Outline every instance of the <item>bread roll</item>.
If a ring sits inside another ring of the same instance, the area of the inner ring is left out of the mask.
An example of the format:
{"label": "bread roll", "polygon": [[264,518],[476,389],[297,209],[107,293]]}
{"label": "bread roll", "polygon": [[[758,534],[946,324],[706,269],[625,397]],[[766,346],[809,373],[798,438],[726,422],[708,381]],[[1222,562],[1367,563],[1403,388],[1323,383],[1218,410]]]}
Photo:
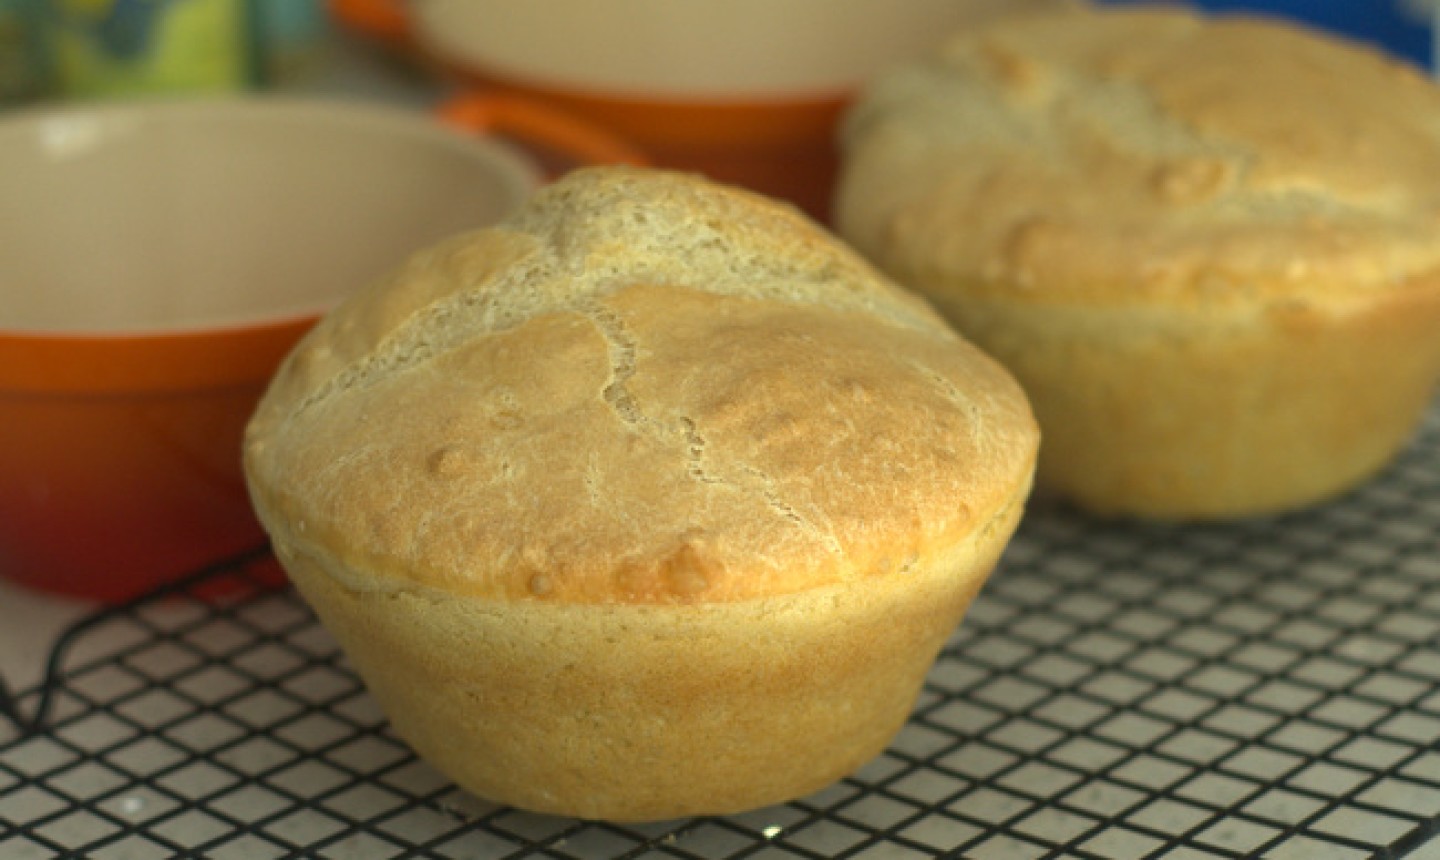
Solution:
{"label": "bread roll", "polygon": [[1027,391],[1046,436],[1036,482],[1099,512],[1182,519],[1247,516],[1296,508],[1335,496],[1375,473],[1406,443],[1431,398],[1440,358],[1440,90],[1419,72],[1367,49],[1278,22],[1247,18],[1208,18],[1177,9],[1110,9],[1024,17],[959,34],[932,58],[898,67],[872,83],[846,119],[844,167],[835,212],[838,231],[895,278],[929,296],[962,333],[1010,367]]}
{"label": "bread roll", "polygon": [[933,312],[791,209],[683,175],[606,167],[577,172],[546,189],[510,221],[436,246],[327,316],[286,361],[249,426],[244,459],[255,504],[286,570],[347,654],[400,735],[426,760],[479,796],[531,810],[592,818],[642,820],[742,810],[798,797],[849,773],[882,750],[906,719],[930,664],[990,571],[1020,517],[1032,476],[1038,433],[1021,390],[1001,367],[956,336]]}

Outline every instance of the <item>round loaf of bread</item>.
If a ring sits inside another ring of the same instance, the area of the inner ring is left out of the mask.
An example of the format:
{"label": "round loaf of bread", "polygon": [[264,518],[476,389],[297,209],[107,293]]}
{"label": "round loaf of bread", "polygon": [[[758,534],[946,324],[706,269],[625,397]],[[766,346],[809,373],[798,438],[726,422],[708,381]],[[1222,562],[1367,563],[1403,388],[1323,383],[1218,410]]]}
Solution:
{"label": "round loaf of bread", "polygon": [[1046,434],[1036,482],[1096,511],[1166,518],[1232,517],[1286,510],[1335,496],[1376,472],[1405,444],[1432,396],[1440,360],[1440,90],[1419,72],[1370,50],[1271,20],[1203,17],[1178,9],[1109,9],[1019,17],[958,35],[931,57],[895,69],[873,82],[846,119],[844,168],[835,212],[838,231],[895,278],[929,296],[960,331],[1016,373]]}
{"label": "round loaf of bread", "polygon": [[639,169],[599,168],[577,172],[547,188],[511,220],[418,254],[395,275],[331,312],[286,361],[250,424],[244,457],[254,501],[281,561],[401,734],[421,756],[478,796],[532,810],[592,818],[641,820],[744,810],[816,791],[877,755],[907,718],[931,663],[987,576],[1020,518],[1033,471],[1039,434],[1021,389],[1001,367],[957,336],[924,302],[896,287],[833,238],[787,207],[687,176]]}

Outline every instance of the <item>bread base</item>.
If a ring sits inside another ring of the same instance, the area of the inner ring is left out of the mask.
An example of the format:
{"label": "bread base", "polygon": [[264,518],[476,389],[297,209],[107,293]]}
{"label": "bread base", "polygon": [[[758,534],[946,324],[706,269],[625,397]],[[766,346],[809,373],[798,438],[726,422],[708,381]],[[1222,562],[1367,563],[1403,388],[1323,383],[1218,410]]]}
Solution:
{"label": "bread base", "polygon": [[636,821],[739,812],[795,798],[823,788],[879,754],[908,718],[929,667],[981,587],[1021,517],[1024,494],[947,555],[873,578],[778,597],[730,603],[659,605],[581,605],[535,601],[504,604],[421,588],[355,588],[355,571],[333,572],[318,558],[281,544],[281,558],[301,592],[340,644],[399,734],[419,755],[477,796],[532,811],[594,819]]}
{"label": "bread base", "polygon": [[1181,309],[1040,305],[989,299],[935,299],[960,330],[1012,371],[1030,398],[1043,435],[1036,480],[1038,487],[1098,514],[1174,520],[1220,519],[1276,513],[1317,503],[1346,492],[1384,467],[1408,441],[1430,401],[1440,370],[1440,341],[1433,322],[1440,318],[1440,288],[1389,289],[1369,302],[1340,307],[1276,306],[1256,314],[1188,312]]}

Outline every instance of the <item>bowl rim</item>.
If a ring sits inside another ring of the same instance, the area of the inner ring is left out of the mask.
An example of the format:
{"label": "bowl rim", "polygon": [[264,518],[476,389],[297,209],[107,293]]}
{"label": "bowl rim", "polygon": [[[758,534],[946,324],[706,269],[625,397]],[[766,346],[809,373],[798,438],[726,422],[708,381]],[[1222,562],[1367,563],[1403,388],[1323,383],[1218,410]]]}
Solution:
{"label": "bowl rim", "polygon": [[322,317],[319,312],[226,327],[164,332],[130,333],[37,334],[0,332],[0,396],[85,395],[169,393],[262,385],[266,382],[294,345]]}
{"label": "bowl rim", "polygon": [[[179,390],[253,384],[268,377],[295,339],[342,299],[337,297],[313,302],[299,302],[273,310],[198,317],[169,324],[117,326],[10,325],[0,321],[0,392],[33,394]],[[493,136],[468,133],[441,121],[431,112],[409,110],[396,105],[292,94],[243,93],[235,94],[162,97],[115,102],[30,105],[0,117],[0,137],[43,135],[48,124],[97,122],[128,124],[203,121],[210,117],[262,123],[285,122],[353,129],[363,133],[412,138],[424,146],[444,146],[496,167],[495,175],[519,201],[539,187],[544,175],[537,161],[514,145]]]}
{"label": "bowl rim", "polygon": [[[504,191],[521,201],[544,182],[544,173],[536,160],[516,146],[491,134],[469,132],[443,121],[430,110],[410,110],[394,105],[315,96],[266,93],[240,93],[234,94],[165,96],[124,101],[30,105],[0,117],[0,144],[30,138],[36,147],[50,146],[42,139],[64,134],[66,129],[93,127],[98,135],[123,130],[219,120],[274,126],[284,124],[333,129],[349,134],[369,135],[373,139],[409,139],[425,147],[437,147],[492,168]],[[122,326],[15,325],[0,319],[0,337],[53,337],[152,336],[247,327],[326,311],[335,301],[331,299],[297,301],[268,310],[200,315],[173,323],[139,324]]]}

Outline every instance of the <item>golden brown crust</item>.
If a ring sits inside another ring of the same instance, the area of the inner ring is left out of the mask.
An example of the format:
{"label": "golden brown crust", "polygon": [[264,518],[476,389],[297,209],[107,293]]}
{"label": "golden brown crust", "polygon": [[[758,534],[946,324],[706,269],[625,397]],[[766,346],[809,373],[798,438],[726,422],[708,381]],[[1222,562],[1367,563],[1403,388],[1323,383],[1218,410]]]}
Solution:
{"label": "golden brown crust", "polygon": [[1419,72],[1373,51],[1275,22],[1248,18],[1204,18],[1180,9],[1108,10],[1025,17],[962,34],[928,62],[912,64],[876,82],[847,123],[846,164],[836,212],[841,232],[903,280],[951,295],[983,295],[1018,302],[1111,303],[1179,306],[1222,315],[1276,301],[1347,301],[1379,291],[1406,289],[1440,263],[1440,90]]}
{"label": "golden brown crust", "polygon": [[277,543],[326,562],[349,589],[388,591],[423,585],[473,597],[583,603],[717,603],[772,597],[872,576],[893,576],[965,541],[1025,492],[1038,440],[1027,403],[1007,373],[953,334],[931,311],[789,209],[692,178],[658,172],[608,169],[579,172],[543,192],[517,218],[417,256],[401,273],[329,315],[283,367],[247,434],[246,464],[257,506]]}

